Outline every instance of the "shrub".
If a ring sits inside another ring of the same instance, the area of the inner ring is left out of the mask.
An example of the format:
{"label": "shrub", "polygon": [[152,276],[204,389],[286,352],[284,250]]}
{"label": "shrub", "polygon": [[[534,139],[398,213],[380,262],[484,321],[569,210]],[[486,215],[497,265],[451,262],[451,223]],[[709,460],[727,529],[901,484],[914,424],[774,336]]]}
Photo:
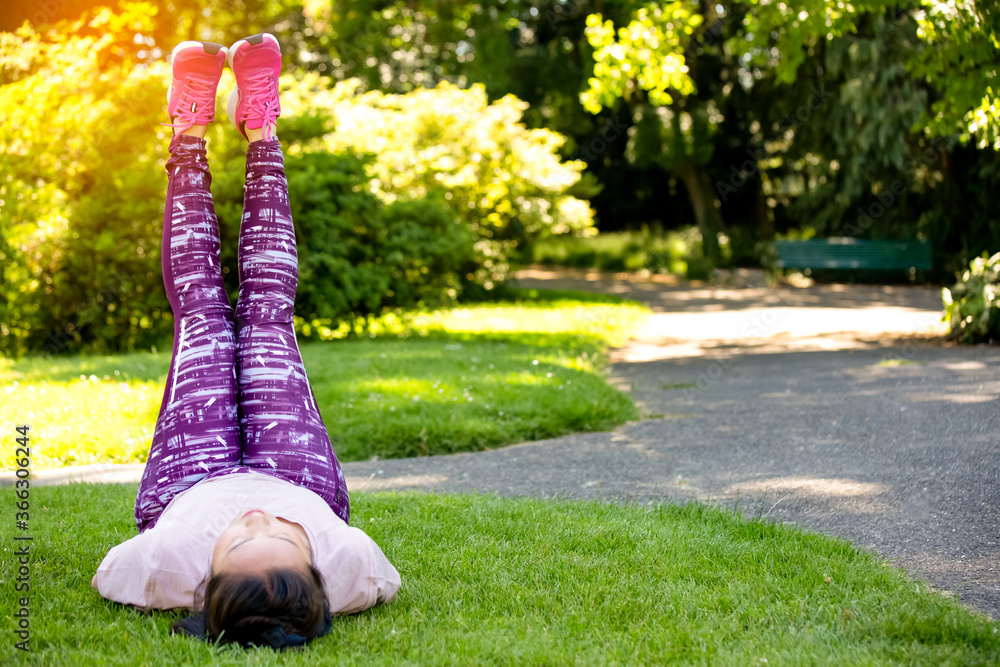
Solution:
{"label": "shrub", "polygon": [[289,187],[299,242],[300,277],[296,311],[303,317],[342,320],[379,313],[386,307],[436,306],[455,301],[460,284],[460,271],[472,257],[472,235],[439,203],[427,200],[399,201],[384,207],[371,193],[358,188],[367,182],[363,161],[358,158],[324,153],[311,153],[288,159]]}
{"label": "shrub", "polygon": [[[279,136],[286,149],[285,165],[292,216],[296,229],[299,264],[299,283],[296,298],[296,313],[304,323],[319,319],[334,325],[340,322],[364,321],[387,307],[433,306],[452,303],[458,295],[462,268],[472,259],[473,236],[436,200],[416,200],[385,205],[369,191],[366,159],[352,154],[326,152],[317,138],[327,133],[328,117],[302,109],[301,114],[280,120]],[[211,159],[224,166],[213,165],[213,196],[223,239],[222,264],[228,269],[225,278],[232,299],[238,293],[236,243],[226,241],[238,239],[243,199],[245,143],[227,127],[210,130]],[[291,78],[282,82],[283,89],[301,96],[300,83]]]}
{"label": "shrub", "polygon": [[476,236],[474,263],[470,264],[464,280],[489,290],[507,278],[514,253],[531,240],[552,234],[581,233],[593,226],[590,204],[567,194],[579,180],[585,164],[581,161],[562,162],[557,152],[566,138],[546,129],[527,129],[520,121],[527,104],[510,94],[490,104],[482,84],[464,90],[445,82],[432,89],[419,89],[404,95],[389,95],[379,92],[357,93],[359,82],[351,79],[325,91],[311,92],[311,104],[331,110],[336,130],[327,137],[327,147],[333,151],[352,150],[373,155],[370,170],[372,191],[385,202],[436,197]]}
{"label": "shrub", "polygon": [[557,265],[581,268],[595,268],[607,271],[630,271],[647,270],[654,273],[684,275],[694,278],[701,277],[699,270],[709,275],[714,267],[702,255],[700,230],[693,226],[666,232],[657,226],[632,231],[608,232],[582,238],[571,236],[551,237],[534,242],[520,259],[527,262],[548,265]]}
{"label": "shrub", "polygon": [[159,340],[171,321],[159,274],[159,220],[162,216],[163,148],[153,128],[160,122],[165,94],[165,64],[140,69],[115,54],[121,51],[121,43],[149,25],[148,6],[116,18],[106,10],[44,36],[26,27],[15,33],[0,33],[0,105],[6,118],[0,125],[0,175],[0,292],[0,353],[15,354],[30,349],[61,352],[88,345],[95,349],[148,347]]}
{"label": "shrub", "polygon": [[[106,10],[42,36],[27,27],[15,33],[0,33],[0,107],[10,114],[0,126],[0,245],[0,353],[135,350],[166,342],[174,321],[161,283],[160,256],[166,151],[171,129],[163,127],[169,67],[162,62],[139,66],[120,55],[122,40],[130,41],[149,19],[149,6],[137,6],[118,16]],[[288,75],[281,80],[290,102],[279,124],[299,245],[301,275],[296,313],[304,319],[352,320],[391,306],[436,305],[454,300],[474,258],[475,237],[436,199],[412,198],[385,206],[370,190],[364,161],[353,154],[329,154],[321,138],[329,131],[329,115],[308,102],[310,84]],[[237,293],[236,242],[242,210],[245,145],[217,107],[216,122],[208,134],[214,198],[223,242],[222,262],[231,299]],[[227,70],[219,91],[230,90],[233,75]]]}
{"label": "shrub", "polygon": [[807,240],[815,237],[817,231],[809,226],[801,229],[793,228],[784,233],[775,235],[772,239],[760,240],[755,243],[753,252],[756,256],[757,261],[764,270],[768,282],[772,284],[781,280],[785,274],[785,270],[778,267],[779,256],[775,245],[775,241],[792,241]]}
{"label": "shrub", "polygon": [[942,289],[944,312],[942,320],[950,323],[950,336],[967,343],[991,342],[1000,338],[1000,306],[997,299],[1000,282],[1000,252],[989,257],[985,254],[970,263],[970,267],[953,287]]}

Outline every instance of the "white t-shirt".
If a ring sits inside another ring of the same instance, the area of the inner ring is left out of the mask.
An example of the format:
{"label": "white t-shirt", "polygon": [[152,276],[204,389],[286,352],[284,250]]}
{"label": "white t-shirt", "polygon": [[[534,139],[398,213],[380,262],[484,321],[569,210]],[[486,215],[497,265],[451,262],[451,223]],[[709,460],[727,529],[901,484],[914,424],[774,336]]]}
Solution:
{"label": "white t-shirt", "polygon": [[314,566],[321,573],[330,610],[332,614],[357,612],[394,598],[401,583],[399,574],[374,541],[358,528],[350,527],[314,492],[267,474],[251,471],[204,480],[174,497],[160,516],[155,526],[110,550],[92,580],[92,586],[106,599],[146,609],[194,608],[194,589],[208,576],[212,552],[218,538],[239,512],[261,507],[277,517],[302,525],[310,542]]}

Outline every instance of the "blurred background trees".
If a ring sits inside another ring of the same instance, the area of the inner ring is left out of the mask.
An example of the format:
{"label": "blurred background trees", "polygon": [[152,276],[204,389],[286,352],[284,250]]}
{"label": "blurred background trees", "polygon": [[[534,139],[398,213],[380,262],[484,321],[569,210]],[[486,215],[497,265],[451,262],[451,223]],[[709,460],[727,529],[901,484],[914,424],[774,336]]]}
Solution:
{"label": "blurred background trees", "polygon": [[[934,280],[945,282],[985,251],[1000,249],[1000,225],[992,195],[1000,183],[999,10],[983,0],[805,0],[789,3],[744,0],[645,2],[626,0],[482,0],[468,4],[434,0],[157,0],[150,2],[75,0],[12,1],[0,18],[0,161],[0,330],[3,353],[142,348],[166,340],[172,323],[158,270],[167,128],[163,128],[169,51],[178,40],[195,39],[226,43],[264,29],[277,35],[286,57],[281,128],[303,257],[298,312],[304,322],[354,320],[386,308],[431,305],[487,294],[502,285],[516,262],[529,260],[559,237],[658,228],[669,241],[645,241],[649,268],[705,275],[711,267],[759,264],[762,245],[779,235],[926,238],[935,244]],[[230,288],[235,294],[235,242],[242,196],[242,148],[219,107],[209,146]]]}

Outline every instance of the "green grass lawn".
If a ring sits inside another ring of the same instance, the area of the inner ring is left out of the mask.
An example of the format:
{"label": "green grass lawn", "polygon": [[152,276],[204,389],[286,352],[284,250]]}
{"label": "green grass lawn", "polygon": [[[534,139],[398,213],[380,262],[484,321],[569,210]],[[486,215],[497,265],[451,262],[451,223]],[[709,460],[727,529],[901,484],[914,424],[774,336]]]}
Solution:
{"label": "green grass lawn", "polygon": [[[303,651],[288,654],[216,648],[168,633],[174,613],[145,614],[102,600],[88,583],[108,549],[133,535],[134,484],[33,487],[31,496],[31,572],[31,654],[17,652],[10,632],[0,651],[0,664],[26,660],[43,665],[310,664],[815,664],[996,664],[1000,657],[998,627],[845,542],[736,516],[699,505],[646,507],[464,495],[352,494],[352,523],[372,535],[403,575],[399,600],[361,614],[336,619],[332,634]],[[387,315],[370,324],[374,338],[302,344],[303,357],[338,453],[343,460],[471,450],[580,430],[605,429],[637,416],[633,402],[603,381],[606,348],[623,344],[646,309],[597,296],[523,292],[513,301],[468,305],[440,311]],[[12,435],[15,422],[31,422],[34,468],[84,462],[144,460],[162,393],[169,353],[0,361],[4,428]],[[0,596],[8,628],[16,611],[13,488],[0,488],[8,519],[0,523]],[[309,322],[309,336],[336,339],[346,333]]]}
{"label": "green grass lawn", "polygon": [[[639,416],[630,398],[605,383],[603,373],[607,346],[623,344],[648,311],[642,306],[605,296],[521,290],[509,301],[471,304],[443,310],[388,315],[372,323],[373,338],[303,343],[301,349],[307,371],[338,456],[345,461],[479,450],[579,431],[606,430]],[[35,469],[104,462],[144,462],[162,397],[170,356],[169,352],[56,358],[0,359],[0,428],[10,434],[17,423],[31,424]],[[344,333],[306,324],[310,336],[333,338]],[[0,458],[3,469],[13,470],[13,450],[6,450]]]}
{"label": "green grass lawn", "polygon": [[[316,664],[582,664],[707,664],[740,665],[864,664],[987,665],[1000,661],[998,626],[839,540],[739,517],[700,505],[645,507],[582,502],[499,499],[493,496],[410,494],[352,494],[352,522],[374,538],[401,573],[403,584],[396,602],[335,621],[332,633],[301,652],[279,655],[267,650],[220,649],[167,633],[174,613],[145,614],[102,600],[88,582],[108,549],[136,532],[131,517],[136,485],[74,485],[31,489],[31,654],[16,654],[11,633],[4,632],[0,662],[12,665],[18,657],[41,665]],[[3,583],[0,592],[8,628],[14,608],[12,519],[1,522]],[[0,489],[0,505],[10,519],[14,500],[12,488]]]}

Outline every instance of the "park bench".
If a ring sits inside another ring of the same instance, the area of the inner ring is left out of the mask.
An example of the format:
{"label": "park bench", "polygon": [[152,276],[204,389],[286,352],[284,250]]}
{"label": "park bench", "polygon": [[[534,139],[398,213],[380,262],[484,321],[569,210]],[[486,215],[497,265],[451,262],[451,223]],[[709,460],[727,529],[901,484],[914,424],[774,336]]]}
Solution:
{"label": "park bench", "polygon": [[855,270],[893,271],[904,270],[915,279],[918,273],[929,270],[932,266],[932,252],[930,244],[923,240],[892,241],[878,240],[862,240],[847,237],[796,241],[778,241],[774,244],[777,255],[776,267],[783,268],[805,269],[809,272],[824,269],[849,270],[853,281]]}

